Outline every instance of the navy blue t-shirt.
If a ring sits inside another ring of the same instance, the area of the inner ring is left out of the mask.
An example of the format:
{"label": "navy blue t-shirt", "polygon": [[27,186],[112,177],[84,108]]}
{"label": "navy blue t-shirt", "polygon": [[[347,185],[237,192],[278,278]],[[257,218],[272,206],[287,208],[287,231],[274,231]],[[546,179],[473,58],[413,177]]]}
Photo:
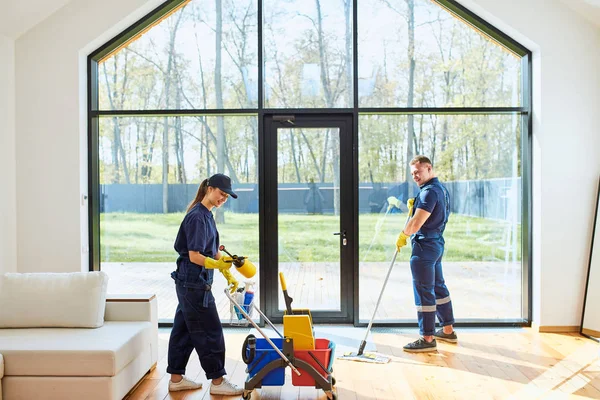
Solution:
{"label": "navy blue t-shirt", "polygon": [[175,250],[182,256],[189,259],[189,251],[194,251],[198,252],[206,257],[214,258],[218,252],[219,242],[219,236],[214,218],[211,212],[202,204],[198,203],[186,214],[180,226],[174,245]]}
{"label": "navy blue t-shirt", "polygon": [[416,197],[414,205],[415,209],[419,208],[431,213],[430,217],[427,219],[417,234],[438,233],[443,233],[448,219],[449,211],[449,196],[447,191],[439,181],[438,178],[433,178],[421,186],[421,190]]}

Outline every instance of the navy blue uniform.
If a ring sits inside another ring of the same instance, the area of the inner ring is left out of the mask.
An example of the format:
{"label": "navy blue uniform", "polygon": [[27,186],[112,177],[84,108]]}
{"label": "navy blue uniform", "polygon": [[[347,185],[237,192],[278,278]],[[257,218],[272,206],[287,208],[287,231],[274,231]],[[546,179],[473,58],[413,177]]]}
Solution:
{"label": "navy blue uniform", "polygon": [[421,186],[419,194],[415,198],[414,209],[423,209],[431,214],[420,229],[411,237],[412,251],[410,263],[413,280],[414,297],[418,315],[420,334],[424,336],[433,335],[435,330],[435,319],[436,313],[442,326],[454,325],[454,319],[450,295],[445,283],[442,271],[442,259],[445,243],[443,235],[448,218],[450,207],[448,191],[444,188],[437,178],[433,178]]}
{"label": "navy blue uniform", "polygon": [[214,270],[192,263],[189,257],[189,251],[196,251],[207,257],[214,258],[218,252],[219,242],[219,237],[212,213],[200,202],[187,213],[182,222],[173,247],[179,254],[177,261],[177,269],[171,275],[176,284],[176,291],[179,303],[177,307],[169,343],[167,372],[171,374],[184,374],[191,352],[195,349],[208,379],[215,379],[227,374],[224,368],[225,358],[225,346],[223,332],[211,287],[213,280]]}

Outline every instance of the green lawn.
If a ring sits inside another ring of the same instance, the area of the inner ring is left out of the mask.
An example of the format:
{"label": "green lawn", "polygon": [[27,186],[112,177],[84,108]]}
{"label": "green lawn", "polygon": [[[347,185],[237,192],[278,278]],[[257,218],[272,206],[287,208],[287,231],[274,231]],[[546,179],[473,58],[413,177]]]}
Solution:
{"label": "green lawn", "polygon": [[[173,243],[184,213],[160,214],[108,213],[101,215],[101,256],[103,262],[164,262],[174,261],[177,255],[173,248]],[[338,259],[339,237],[332,234],[340,230],[338,217],[330,215],[303,215],[289,214],[279,216],[279,258],[281,262],[312,261],[333,261]],[[452,214],[445,232],[446,244],[445,261],[475,261],[504,260],[506,243],[509,225],[505,222]],[[405,221],[406,214],[360,214],[359,221],[360,261],[389,261],[394,248],[396,238]],[[258,260],[258,214],[236,214],[225,212],[225,223],[218,225],[221,241],[231,253],[248,256],[254,260]],[[520,239],[520,224],[517,228],[517,260],[521,258]],[[398,260],[408,260],[410,251],[402,251]]]}

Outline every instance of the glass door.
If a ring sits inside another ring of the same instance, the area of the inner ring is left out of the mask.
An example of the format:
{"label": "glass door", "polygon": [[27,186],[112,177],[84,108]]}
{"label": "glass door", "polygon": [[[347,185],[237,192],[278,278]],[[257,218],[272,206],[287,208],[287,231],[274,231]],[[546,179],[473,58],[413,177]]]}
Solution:
{"label": "glass door", "polygon": [[352,115],[266,115],[264,121],[264,135],[265,237],[264,243],[268,262],[261,267],[265,277],[261,285],[265,290],[265,307],[268,318],[279,321],[286,306],[279,279],[279,272],[284,273],[288,293],[293,299],[292,307],[310,309],[314,322],[330,323],[353,322],[354,244],[353,220],[354,198],[353,188]]}

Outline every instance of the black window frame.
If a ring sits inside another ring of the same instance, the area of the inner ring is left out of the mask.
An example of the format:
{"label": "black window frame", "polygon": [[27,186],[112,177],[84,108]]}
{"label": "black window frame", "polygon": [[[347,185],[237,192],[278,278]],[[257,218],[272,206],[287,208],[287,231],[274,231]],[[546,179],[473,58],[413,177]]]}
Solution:
{"label": "black window frame", "polygon": [[[167,0],[105,44],[90,54],[87,59],[88,169],[88,217],[89,271],[100,271],[100,185],[99,162],[99,118],[110,116],[181,116],[204,115],[252,115],[258,117],[259,153],[264,145],[262,137],[264,116],[270,114],[293,113],[304,114],[326,114],[349,113],[353,115],[353,135],[357,137],[359,115],[372,114],[395,114],[399,115],[424,114],[456,115],[477,114],[518,114],[521,122],[522,214],[521,226],[522,266],[522,320],[488,322],[458,322],[457,326],[491,327],[498,326],[531,326],[532,318],[532,197],[532,52],[502,31],[453,0],[432,0],[469,25],[493,38],[497,43],[521,58],[521,107],[513,107],[422,108],[416,107],[371,108],[359,107],[358,74],[358,0],[353,0],[352,20],[353,48],[353,106],[349,108],[289,109],[264,109],[264,92],[263,32],[262,25],[263,15],[262,0],[257,0],[258,52],[258,107],[245,109],[180,109],[158,110],[99,110],[98,91],[98,62],[114,52],[170,14],[192,0]],[[259,214],[259,224],[261,233],[260,252],[261,259],[266,255],[263,237],[264,217]],[[354,298],[354,326],[367,326],[358,321],[358,296]],[[416,323],[382,323],[374,325],[390,327],[416,326]],[[354,293],[358,293],[358,266],[355,265]],[[354,230],[358,236],[358,215],[354,219]],[[358,205],[358,194],[356,190],[354,202]],[[261,304],[266,301],[261,290]],[[358,261],[358,245],[355,256]],[[353,242],[358,243],[358,238]]]}

